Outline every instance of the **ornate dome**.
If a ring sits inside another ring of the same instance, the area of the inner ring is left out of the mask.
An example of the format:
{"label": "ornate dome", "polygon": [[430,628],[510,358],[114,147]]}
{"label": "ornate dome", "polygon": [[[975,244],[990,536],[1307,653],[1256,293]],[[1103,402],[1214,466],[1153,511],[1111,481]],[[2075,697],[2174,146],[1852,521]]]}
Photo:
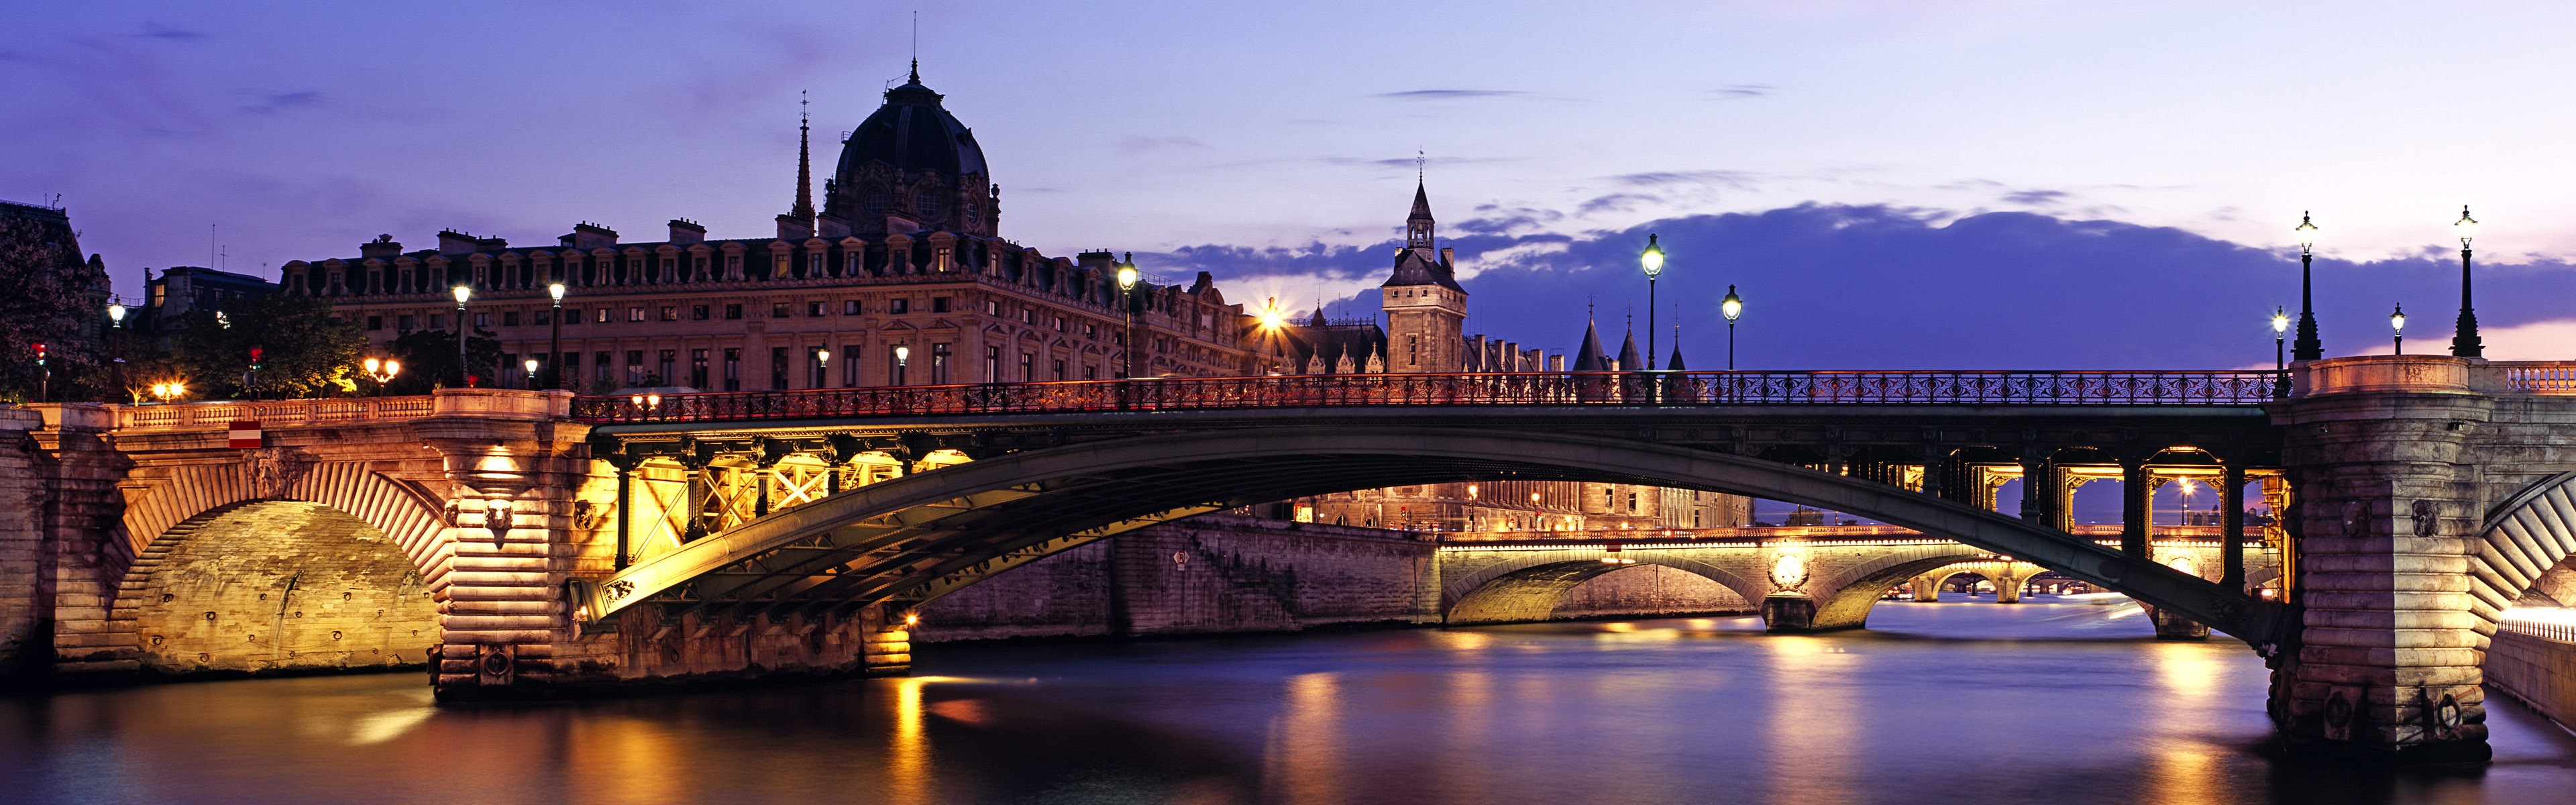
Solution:
{"label": "ornate dome", "polygon": [[983,155],[970,130],[940,105],[944,97],[921,84],[916,65],[907,83],[884,92],[885,103],[853,132],[844,148],[836,172],[836,183],[849,188],[859,178],[860,168],[870,163],[882,163],[907,176],[917,171],[932,171],[950,180],[969,174],[988,175]]}

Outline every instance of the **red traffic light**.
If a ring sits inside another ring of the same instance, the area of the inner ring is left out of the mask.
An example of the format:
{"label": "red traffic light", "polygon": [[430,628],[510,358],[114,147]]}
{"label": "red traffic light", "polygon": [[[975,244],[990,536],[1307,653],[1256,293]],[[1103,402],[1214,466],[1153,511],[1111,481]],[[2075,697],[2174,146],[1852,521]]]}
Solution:
{"label": "red traffic light", "polygon": [[33,345],[35,356],[40,363],[47,358],[47,344],[39,342]]}

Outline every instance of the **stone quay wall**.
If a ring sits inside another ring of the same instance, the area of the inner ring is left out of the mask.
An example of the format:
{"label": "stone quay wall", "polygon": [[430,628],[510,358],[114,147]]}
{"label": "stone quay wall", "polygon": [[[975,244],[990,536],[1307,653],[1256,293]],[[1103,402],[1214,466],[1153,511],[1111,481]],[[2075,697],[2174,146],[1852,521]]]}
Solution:
{"label": "stone quay wall", "polygon": [[[1400,531],[1211,514],[1141,530],[1060,553],[950,594],[921,608],[917,643],[1024,637],[1177,635],[1292,631],[1331,626],[1435,624],[1440,621],[1435,542]],[[1570,591],[1552,618],[1636,617],[1750,611],[1740,596],[1707,579],[1669,567],[1639,566],[1596,578]]]}
{"label": "stone quay wall", "polygon": [[2494,635],[2487,652],[2484,668],[2485,680],[2489,685],[2536,709],[2560,725],[2576,728],[2576,643],[2564,642],[2500,628]]}

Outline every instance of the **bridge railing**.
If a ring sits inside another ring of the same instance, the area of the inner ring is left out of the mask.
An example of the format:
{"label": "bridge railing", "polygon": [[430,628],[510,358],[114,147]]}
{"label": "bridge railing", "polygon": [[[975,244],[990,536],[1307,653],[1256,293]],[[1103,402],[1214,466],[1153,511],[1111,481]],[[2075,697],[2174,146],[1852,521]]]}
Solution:
{"label": "bridge railing", "polygon": [[571,416],[591,422],[684,422],[1006,413],[1201,410],[1359,406],[1552,405],[1684,406],[1960,404],[2255,406],[2271,400],[2276,376],[2266,371],[2214,371],[1806,371],[1349,374],[1184,378],[848,388],[576,398]]}

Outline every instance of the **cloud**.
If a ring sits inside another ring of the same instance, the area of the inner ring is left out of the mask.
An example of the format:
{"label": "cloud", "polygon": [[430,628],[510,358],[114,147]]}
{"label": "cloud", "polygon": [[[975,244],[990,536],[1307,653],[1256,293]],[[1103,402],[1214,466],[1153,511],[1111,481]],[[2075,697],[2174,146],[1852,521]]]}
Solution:
{"label": "cloud", "polygon": [[1756,174],[1739,171],[1709,170],[1662,171],[1625,174],[1611,177],[1615,181],[1632,186],[1657,186],[1677,184],[1693,184],[1723,186],[1738,189],[1749,189],[1755,184]]}
{"label": "cloud", "polygon": [[238,90],[235,94],[249,96],[252,101],[235,107],[238,111],[254,114],[270,114],[287,109],[322,105],[324,98],[320,91],[309,89],[269,91]]}
{"label": "cloud", "polygon": [[[1660,280],[1658,325],[1682,325],[1682,347],[1693,362],[1725,352],[1726,330],[1713,305],[1733,284],[1749,306],[1736,332],[1740,364],[1746,368],[2191,369],[2269,365],[2273,345],[2267,320],[2275,305],[2297,306],[2296,255],[2201,236],[2181,229],[2019,212],[1974,213],[1905,207],[1809,204],[1759,212],[1670,217],[1624,229],[1567,235],[1497,224],[1443,227],[1443,246],[1455,246],[1470,294],[1470,330],[1564,352],[1581,334],[1585,297],[1612,312],[1634,303],[1642,329],[1646,294],[1635,260],[1648,231],[1659,234],[1669,262]],[[2320,258],[2315,300],[2329,356],[2388,352],[2388,305],[2401,301],[2419,317],[2409,340],[2433,351],[2446,342],[2457,295],[2457,255],[2445,252],[2361,263]],[[1234,302],[1271,294],[1305,307],[1321,290],[1336,317],[1373,312],[1395,238],[1366,245],[1259,248],[1210,245],[1180,249],[1156,262],[1215,273]],[[2480,316],[2494,357],[2527,359],[2576,357],[2576,323],[2556,301],[2576,296],[2576,265],[2536,261],[2480,265]],[[1543,220],[1543,211],[1480,206],[1478,221]]]}
{"label": "cloud", "polygon": [[1209,149],[1208,144],[1193,138],[1178,136],[1150,137],[1146,136],[1130,136],[1121,139],[1115,147],[1121,154],[1130,155],[1154,151],[1181,149]]}
{"label": "cloud", "polygon": [[2069,198],[2071,194],[2064,191],[2037,189],[2008,192],[2002,195],[2002,200],[2011,203],[2035,206],[2047,206],[2057,204]]}
{"label": "cloud", "polygon": [[1776,91],[1776,87],[1763,84],[1735,84],[1708,90],[1706,94],[1710,98],[1720,100],[1732,100],[1765,97]]}
{"label": "cloud", "polygon": [[208,34],[202,32],[182,29],[147,20],[133,36],[141,38],[149,38],[176,41],[185,41],[209,38]]}
{"label": "cloud", "polygon": [[1435,100],[1514,97],[1533,94],[1525,91],[1499,90],[1441,89],[1426,89],[1375,94],[1371,97],[1404,100]]}
{"label": "cloud", "polygon": [[1661,201],[1662,197],[1656,195],[1631,193],[1615,193],[1590,199],[1582,203],[1576,211],[1576,215],[1588,215],[1600,212],[1622,212],[1630,210],[1641,204]]}

